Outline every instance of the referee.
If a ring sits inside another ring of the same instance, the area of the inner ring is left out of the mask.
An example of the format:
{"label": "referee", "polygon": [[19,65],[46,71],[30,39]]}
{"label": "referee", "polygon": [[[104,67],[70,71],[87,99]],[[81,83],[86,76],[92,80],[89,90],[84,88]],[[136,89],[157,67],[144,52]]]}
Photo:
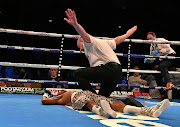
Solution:
{"label": "referee", "polygon": [[121,36],[115,38],[111,40],[106,40],[98,39],[88,34],[83,27],[79,24],[78,24],[75,12],[70,9],[66,10],[66,14],[68,18],[64,18],[65,21],[74,27],[76,31],[80,34],[81,37],[77,40],[77,45],[80,49],[85,51],[85,54],[90,64],[90,67],[85,68],[76,70],[75,73],[75,77],[77,80],[80,88],[84,90],[88,90],[94,93],[96,93],[92,86],[91,87],[90,81],[100,82],[101,83],[101,87],[99,91],[99,94],[104,96],[109,97],[111,93],[115,90],[117,83],[121,81],[122,77],[122,68],[120,63],[114,51],[112,51],[116,49],[116,45],[118,45],[123,41],[130,36],[136,31],[137,27],[137,26],[134,27],[127,31],[127,33]]}

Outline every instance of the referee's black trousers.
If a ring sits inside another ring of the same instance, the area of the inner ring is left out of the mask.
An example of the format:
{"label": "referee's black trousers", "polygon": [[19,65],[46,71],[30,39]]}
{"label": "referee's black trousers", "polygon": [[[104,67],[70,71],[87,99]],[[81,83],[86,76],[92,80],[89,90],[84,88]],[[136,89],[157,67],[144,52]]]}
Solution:
{"label": "referee's black trousers", "polygon": [[109,62],[107,64],[95,67],[89,67],[81,69],[76,70],[74,73],[75,77],[78,82],[79,86],[82,90],[88,90],[94,93],[96,93],[94,89],[93,88],[90,83],[91,81],[101,83],[100,89],[99,91],[99,95],[103,95],[104,96],[109,97],[111,93],[115,90],[116,86],[122,79],[122,69],[121,65],[114,62]]}

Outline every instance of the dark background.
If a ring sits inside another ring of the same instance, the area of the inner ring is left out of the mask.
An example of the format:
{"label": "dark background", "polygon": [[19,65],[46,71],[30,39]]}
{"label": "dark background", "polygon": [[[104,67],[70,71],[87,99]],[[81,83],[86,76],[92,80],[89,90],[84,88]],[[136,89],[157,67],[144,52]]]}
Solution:
{"label": "dark background", "polygon": [[[157,37],[161,37],[171,41],[180,41],[179,36],[179,28],[180,30],[179,22],[180,10],[178,1],[150,1],[140,0],[136,1],[132,0],[113,0],[107,1],[95,0],[47,0],[4,0],[0,2],[0,28],[32,31],[41,32],[49,32],[63,34],[77,34],[73,27],[66,23],[62,18],[66,17],[64,11],[68,8],[75,10],[78,21],[86,30],[90,34],[96,36],[115,37],[124,34],[129,29],[135,25],[138,25],[138,30],[129,38],[142,39],[146,39],[147,32],[152,31],[156,33]],[[0,49],[0,62],[15,62],[43,64],[53,64],[57,66],[59,54],[24,51]],[[42,37],[12,34],[0,33],[0,44],[35,47],[48,48],[56,48],[60,47],[61,38]],[[64,54],[63,57],[63,65],[90,66],[84,55]],[[138,44],[132,43],[131,52],[133,54],[149,54],[149,44]],[[64,49],[79,50],[76,47],[76,40],[72,39],[65,39],[64,44]],[[117,48],[115,52],[122,53],[128,53],[128,43],[122,43]],[[138,65],[145,70],[145,66],[143,63],[143,59],[131,59],[131,68],[136,65]],[[119,57],[124,69],[127,68],[127,58]],[[179,45],[173,47],[179,57]],[[48,21],[52,19],[52,23]],[[121,25],[121,28],[117,27]]]}

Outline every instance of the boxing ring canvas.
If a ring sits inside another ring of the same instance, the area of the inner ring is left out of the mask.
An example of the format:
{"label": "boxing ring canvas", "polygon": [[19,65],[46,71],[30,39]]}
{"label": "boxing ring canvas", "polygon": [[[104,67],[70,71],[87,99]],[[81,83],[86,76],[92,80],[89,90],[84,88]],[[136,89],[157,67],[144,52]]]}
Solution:
{"label": "boxing ring canvas", "polygon": [[[90,112],[84,111],[78,111],[74,110],[70,107],[62,105],[42,105],[41,101],[42,95],[22,94],[4,94],[0,93],[0,127],[57,127],[68,127],[72,126],[73,127],[109,127],[107,126],[114,127],[160,127],[178,127],[180,123],[179,119],[180,115],[180,100],[171,100],[169,108],[158,118],[155,118],[137,115],[130,115],[126,114],[118,113],[118,118],[114,119],[108,119],[94,114]],[[162,100],[155,99],[136,99],[141,102],[145,101],[147,106],[152,106],[156,104]]]}

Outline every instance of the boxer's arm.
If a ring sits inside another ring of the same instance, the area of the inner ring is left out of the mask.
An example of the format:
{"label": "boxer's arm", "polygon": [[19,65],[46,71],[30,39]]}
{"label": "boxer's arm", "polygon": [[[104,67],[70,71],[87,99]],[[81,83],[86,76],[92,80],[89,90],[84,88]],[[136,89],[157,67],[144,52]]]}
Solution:
{"label": "boxer's arm", "polygon": [[56,98],[57,100],[62,98],[63,96],[63,94],[56,96]]}

